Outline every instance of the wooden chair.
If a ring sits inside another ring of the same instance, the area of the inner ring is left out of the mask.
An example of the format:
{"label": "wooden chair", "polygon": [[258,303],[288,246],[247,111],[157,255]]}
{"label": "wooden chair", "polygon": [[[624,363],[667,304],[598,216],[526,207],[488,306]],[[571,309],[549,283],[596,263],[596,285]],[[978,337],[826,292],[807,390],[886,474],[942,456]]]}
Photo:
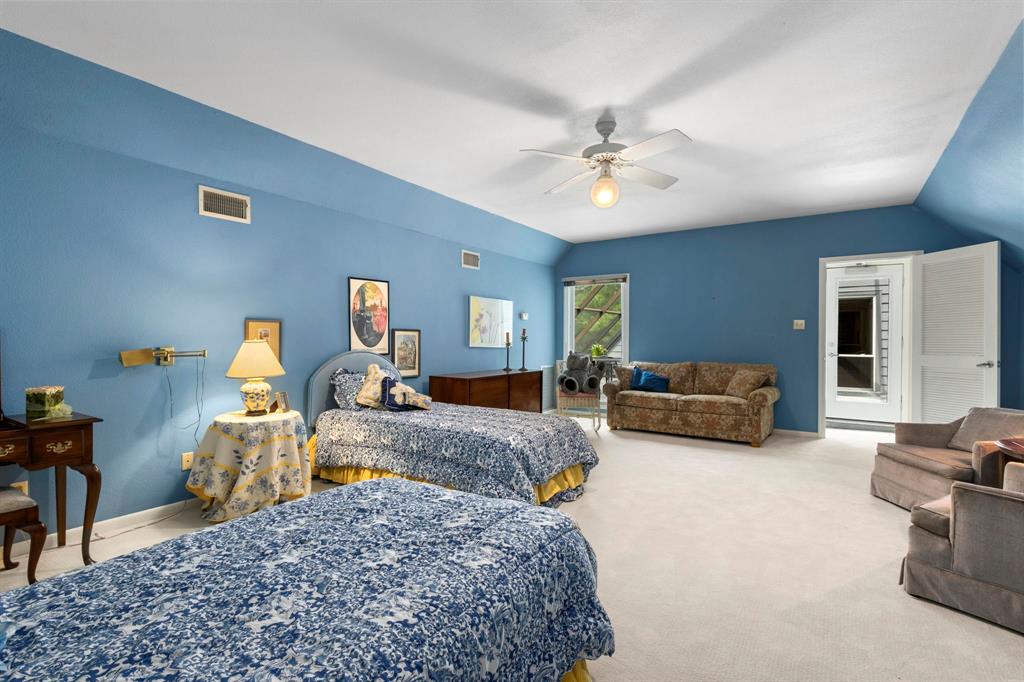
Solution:
{"label": "wooden chair", "polygon": [[37,502],[16,489],[9,487],[0,487],[0,524],[4,525],[3,570],[16,568],[20,563],[12,561],[11,554],[16,530],[21,530],[30,536],[30,547],[28,569],[28,581],[30,585],[36,582],[35,572],[41,555],[47,532],[44,524],[39,521]]}

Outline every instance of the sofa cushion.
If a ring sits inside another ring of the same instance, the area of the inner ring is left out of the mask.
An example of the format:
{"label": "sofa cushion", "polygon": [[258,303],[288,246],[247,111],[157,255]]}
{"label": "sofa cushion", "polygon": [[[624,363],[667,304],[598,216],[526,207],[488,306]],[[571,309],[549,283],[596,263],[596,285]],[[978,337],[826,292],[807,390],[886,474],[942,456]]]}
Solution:
{"label": "sofa cushion", "polygon": [[634,367],[638,367],[642,370],[650,371],[669,378],[668,393],[689,394],[694,393],[694,380],[695,364],[691,362],[667,363],[635,362],[632,366],[616,368],[616,374],[621,387],[629,387]]}
{"label": "sofa cushion", "polygon": [[948,447],[953,449],[972,452],[975,441],[994,440],[1016,436],[1024,436],[1024,411],[1004,408],[971,408],[957,431],[949,442]]}
{"label": "sofa cushion", "polygon": [[951,495],[947,495],[938,499],[913,507],[911,514],[911,521],[913,525],[943,537],[949,537],[951,510]]}
{"label": "sofa cushion", "polygon": [[704,395],[725,395],[730,382],[737,371],[743,369],[763,372],[768,375],[766,385],[774,385],[777,377],[777,370],[773,365],[767,364],[727,363],[702,362],[697,364],[694,388],[689,392]]}
{"label": "sofa cushion", "polygon": [[674,402],[677,410],[692,413],[744,416],[749,415],[749,401],[731,396],[713,395],[688,395],[686,396],[676,396]]}
{"label": "sofa cushion", "polygon": [[905,465],[935,474],[951,480],[972,481],[974,476],[971,454],[955,450],[943,448],[934,448],[904,444],[890,443],[878,443],[877,448],[877,454]]}
{"label": "sofa cushion", "polygon": [[768,378],[768,373],[746,369],[738,369],[733,375],[725,391],[725,395],[740,398],[746,400],[753,391],[764,385]]}
{"label": "sofa cushion", "polygon": [[648,409],[675,411],[674,398],[676,394],[666,393],[655,393],[638,390],[621,390],[616,395],[616,405]]}
{"label": "sofa cushion", "polygon": [[661,375],[654,372],[646,371],[642,371],[639,383],[634,388],[644,391],[659,393],[668,393],[668,388],[669,380],[667,376]]}

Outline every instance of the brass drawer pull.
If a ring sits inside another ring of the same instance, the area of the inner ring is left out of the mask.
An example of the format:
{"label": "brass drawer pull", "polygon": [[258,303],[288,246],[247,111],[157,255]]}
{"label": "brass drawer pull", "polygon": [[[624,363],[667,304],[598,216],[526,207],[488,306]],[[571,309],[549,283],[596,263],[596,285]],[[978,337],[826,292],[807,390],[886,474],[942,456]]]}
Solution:
{"label": "brass drawer pull", "polygon": [[66,452],[72,448],[72,440],[66,440],[62,442],[50,443],[46,444],[46,451],[54,453],[61,454]]}
{"label": "brass drawer pull", "polygon": [[9,456],[14,453],[15,448],[15,444],[8,444],[6,445],[0,446],[0,458]]}

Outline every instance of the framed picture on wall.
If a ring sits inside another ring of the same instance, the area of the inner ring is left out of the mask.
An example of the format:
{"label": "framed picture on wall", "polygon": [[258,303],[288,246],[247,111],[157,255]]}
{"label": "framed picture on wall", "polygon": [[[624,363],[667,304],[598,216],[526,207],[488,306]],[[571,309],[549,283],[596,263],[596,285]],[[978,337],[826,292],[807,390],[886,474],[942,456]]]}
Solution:
{"label": "framed picture on wall", "polygon": [[349,293],[348,297],[350,344],[350,350],[364,350],[384,355],[389,354],[390,328],[389,285],[388,281],[348,277]]}
{"label": "framed picture on wall", "polygon": [[506,334],[511,335],[513,328],[513,301],[507,300],[470,296],[469,305],[469,346],[475,348],[505,348]]}
{"label": "framed picture on wall", "polygon": [[393,329],[392,334],[392,359],[402,378],[412,378],[420,376],[421,340],[421,330],[407,329]]}
{"label": "framed picture on wall", "polygon": [[265,340],[273,351],[279,362],[281,362],[281,329],[282,325],[281,320],[253,319],[246,318],[244,322],[244,340],[251,340],[256,339]]}

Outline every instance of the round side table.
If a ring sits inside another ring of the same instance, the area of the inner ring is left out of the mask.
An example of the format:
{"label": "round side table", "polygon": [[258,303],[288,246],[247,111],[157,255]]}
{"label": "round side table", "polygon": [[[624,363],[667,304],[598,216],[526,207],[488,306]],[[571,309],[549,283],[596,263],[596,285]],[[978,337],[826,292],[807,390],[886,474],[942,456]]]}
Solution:
{"label": "round side table", "polygon": [[211,522],[225,521],[271,506],[277,503],[306,496],[310,491],[310,464],[305,452],[306,428],[300,413],[293,411],[251,417],[241,411],[219,414],[208,429],[194,457],[186,488],[205,502],[203,518]]}

